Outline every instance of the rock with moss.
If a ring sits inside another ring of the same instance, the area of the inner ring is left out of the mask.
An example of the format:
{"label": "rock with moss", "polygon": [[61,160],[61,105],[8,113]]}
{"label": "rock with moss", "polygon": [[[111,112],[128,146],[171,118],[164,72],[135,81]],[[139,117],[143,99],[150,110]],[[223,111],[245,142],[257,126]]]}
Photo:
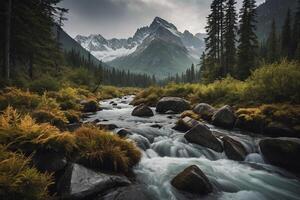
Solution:
{"label": "rock with moss", "polygon": [[235,114],[230,106],[226,105],[216,111],[214,115],[212,117],[212,123],[216,126],[217,126],[230,129],[234,127],[236,119],[236,118]]}
{"label": "rock with moss", "polygon": [[197,105],[196,105],[193,110],[196,113],[200,115],[200,117],[204,119],[205,120],[206,120],[210,121],[216,110],[214,107],[206,103],[201,103]]}
{"label": "rock with moss", "polygon": [[222,152],[223,150],[222,144],[213,134],[206,125],[199,123],[201,124],[199,124],[188,131],[184,136],[188,142],[194,143],[211,149],[217,152]]}
{"label": "rock with moss", "polygon": [[190,108],[190,102],[187,101],[187,100],[177,97],[165,97],[161,99],[160,99],[157,104],[156,107],[156,111],[159,113],[165,113],[168,111],[172,111],[175,113],[180,113],[186,110],[189,110]]}
{"label": "rock with moss", "polygon": [[238,141],[231,138],[231,137],[226,136],[222,138],[225,154],[226,154],[228,158],[234,160],[239,161],[243,161],[245,158],[247,154],[247,150],[246,149],[241,142]]}
{"label": "rock with moss", "polygon": [[143,104],[140,105],[134,108],[131,114],[133,115],[131,116],[146,117],[150,117],[154,116],[154,114],[151,108]]}
{"label": "rock with moss", "polygon": [[124,176],[119,176],[106,174],[99,172],[94,171],[83,166],[78,164],[70,164],[65,171],[65,172],[59,181],[57,185],[57,190],[62,199],[88,199],[89,197],[96,196],[97,194],[105,192],[110,189],[123,186],[126,186],[132,183]]}
{"label": "rock with moss", "polygon": [[212,192],[213,191],[213,187],[206,175],[202,172],[200,168],[195,165],[193,165],[188,167],[181,172],[172,179],[171,183],[176,189],[181,190],[187,192],[198,194],[207,194]]}
{"label": "rock with moss", "polygon": [[270,163],[277,166],[296,172],[300,173],[300,161],[299,157],[300,153],[300,139],[296,138],[267,138],[269,139],[264,139],[259,142],[260,149],[265,159]]}
{"label": "rock with moss", "polygon": [[200,124],[200,122],[196,120],[189,117],[185,117],[183,118],[178,120],[176,123],[175,127],[173,129],[184,132],[187,131],[196,126],[199,124]]}

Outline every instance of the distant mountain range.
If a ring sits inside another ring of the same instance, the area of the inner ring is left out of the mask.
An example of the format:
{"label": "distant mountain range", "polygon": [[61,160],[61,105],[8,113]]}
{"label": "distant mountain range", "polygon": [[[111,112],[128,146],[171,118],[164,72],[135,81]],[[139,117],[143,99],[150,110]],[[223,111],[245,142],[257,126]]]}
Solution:
{"label": "distant mountain range", "polygon": [[127,39],[118,39],[114,38],[108,40],[99,34],[95,35],[85,36],[78,35],[74,39],[87,50],[91,52],[94,56],[112,66],[136,72],[155,74],[159,77],[165,77],[171,74],[184,72],[193,63],[198,63],[201,54],[204,50],[205,46],[204,40],[205,34],[197,33],[199,34],[194,35],[187,30],[182,33],[172,24],[161,18],[157,17],[153,20],[150,26],[146,26],[138,29],[134,35],[134,36]]}

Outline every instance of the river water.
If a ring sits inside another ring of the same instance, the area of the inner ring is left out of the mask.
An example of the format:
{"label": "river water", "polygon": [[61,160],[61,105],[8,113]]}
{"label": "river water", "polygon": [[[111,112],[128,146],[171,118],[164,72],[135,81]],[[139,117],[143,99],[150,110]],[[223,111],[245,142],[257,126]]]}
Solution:
{"label": "river water", "polygon": [[[138,183],[146,185],[148,195],[153,199],[164,200],[214,199],[227,200],[262,200],[266,199],[283,200],[293,200],[300,199],[300,181],[294,176],[284,170],[268,164],[264,160],[259,151],[258,142],[262,137],[256,136],[248,133],[236,131],[228,131],[220,129],[208,124],[212,131],[226,134],[242,143],[246,148],[249,153],[245,160],[241,162],[229,160],[224,153],[219,153],[201,146],[189,143],[184,139],[184,134],[172,129],[178,119],[179,115],[163,115],[155,113],[155,108],[152,108],[155,114],[152,118],[143,118],[131,116],[131,113],[134,107],[129,104],[134,96],[124,96],[126,97],[107,100],[100,102],[101,106],[103,110],[90,117],[87,121],[101,120],[101,123],[115,124],[120,128],[125,128],[134,133],[128,137],[137,143],[143,154],[141,161],[134,169]],[[206,175],[214,187],[213,193],[203,196],[197,196],[178,191],[171,186],[170,182],[177,174],[190,165],[197,165]],[[113,106],[112,102],[118,104]]]}

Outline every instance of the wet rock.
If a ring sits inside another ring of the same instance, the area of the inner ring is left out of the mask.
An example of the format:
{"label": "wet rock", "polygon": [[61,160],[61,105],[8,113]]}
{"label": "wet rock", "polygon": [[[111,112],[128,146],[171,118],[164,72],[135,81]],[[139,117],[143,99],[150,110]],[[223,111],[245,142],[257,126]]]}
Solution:
{"label": "wet rock", "polygon": [[117,106],[118,104],[117,103],[113,103],[112,106]]}
{"label": "wet rock", "polygon": [[296,134],[295,133],[293,130],[283,124],[274,122],[270,122],[263,130],[263,134],[270,137],[295,137]]}
{"label": "wet rock", "polygon": [[134,108],[132,112],[132,116],[145,117],[149,117],[154,116],[154,114],[150,107],[149,107],[145,105],[142,104]]}
{"label": "wet rock", "polygon": [[159,113],[165,113],[168,111],[172,111],[177,114],[189,109],[190,107],[190,103],[184,99],[176,97],[165,97],[160,100],[159,101],[156,106],[156,111]]}
{"label": "wet rock", "polygon": [[222,138],[225,154],[226,154],[228,158],[234,160],[239,161],[243,161],[245,158],[247,154],[247,152],[245,148],[242,143],[227,136],[226,136]]}
{"label": "wet rock", "polygon": [[63,169],[66,167],[67,163],[66,157],[61,153],[53,152],[54,151],[49,151],[43,150],[45,151],[37,151],[32,158],[33,165],[39,170],[43,172],[55,172]]}
{"label": "wet rock", "polygon": [[206,103],[201,103],[197,105],[196,105],[193,110],[196,113],[200,115],[200,117],[206,120],[210,121],[216,110],[215,108],[210,105]]}
{"label": "wet rock", "polygon": [[209,180],[203,172],[196,165],[192,165],[187,168],[172,179],[171,183],[176,189],[192,193],[201,194],[207,194],[212,192],[213,188]]}
{"label": "wet rock", "polygon": [[149,126],[153,128],[158,128],[158,129],[162,128],[162,125],[156,124],[151,125]]}
{"label": "wet rock", "polygon": [[138,185],[130,185],[132,186],[120,187],[110,191],[103,195],[99,196],[100,197],[93,199],[96,200],[153,200],[149,196],[146,186]]}
{"label": "wet rock", "polygon": [[145,137],[141,135],[133,134],[135,135],[130,135],[129,138],[135,142],[138,147],[144,150],[146,150],[150,148],[150,144],[149,140]]}
{"label": "wet rock", "polygon": [[277,166],[293,171],[298,172],[300,172],[300,161],[299,157],[300,153],[300,139],[296,138],[267,138],[269,139],[264,139],[259,142],[260,149],[262,153],[264,158],[270,163]]}
{"label": "wet rock", "polygon": [[113,130],[117,128],[118,128],[118,126],[114,124],[100,123],[98,123],[97,126],[98,127],[101,129],[109,130]]}
{"label": "wet rock", "polygon": [[223,150],[222,144],[221,143],[212,133],[207,126],[199,122],[201,124],[199,124],[188,131],[184,136],[188,142],[194,143],[211,149],[218,152],[222,152]]}
{"label": "wet rock", "polygon": [[59,181],[57,186],[59,194],[63,199],[82,199],[97,195],[97,194],[105,192],[112,188],[129,185],[131,182],[124,176],[119,176],[111,175],[93,171],[78,164],[70,164],[67,168],[65,172]]}
{"label": "wet rock", "polygon": [[128,129],[121,129],[117,131],[117,134],[121,137],[125,137],[132,134]]}
{"label": "wet rock", "polygon": [[200,122],[196,120],[189,117],[185,117],[183,118],[178,120],[174,128],[172,128],[179,131],[183,131],[184,132],[189,130],[195,126],[196,126],[201,123]]}
{"label": "wet rock", "polygon": [[212,117],[212,123],[217,126],[225,128],[233,128],[236,120],[236,117],[230,106],[226,105],[216,111],[215,113]]}
{"label": "wet rock", "polygon": [[83,112],[95,112],[99,110],[99,106],[97,102],[93,100],[88,100],[90,101],[85,101],[82,103],[83,107]]}

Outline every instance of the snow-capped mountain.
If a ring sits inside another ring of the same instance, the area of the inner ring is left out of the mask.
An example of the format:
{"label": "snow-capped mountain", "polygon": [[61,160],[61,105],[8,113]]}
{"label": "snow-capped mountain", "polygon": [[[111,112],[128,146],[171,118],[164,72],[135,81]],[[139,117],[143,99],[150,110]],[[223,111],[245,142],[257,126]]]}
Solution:
{"label": "snow-capped mountain", "polygon": [[[204,34],[198,34],[194,35],[187,30],[182,33],[172,24],[163,19],[156,17],[150,25],[141,28],[137,30],[133,37],[126,39],[118,39],[114,38],[109,40],[100,35],[81,36],[81,35],[76,36],[75,40],[100,60],[109,64],[120,68],[129,69],[132,71],[140,72],[153,73],[159,76],[165,76],[176,73],[180,73],[186,70],[192,63],[196,63],[204,49]],[[157,69],[161,69],[158,72]]]}

